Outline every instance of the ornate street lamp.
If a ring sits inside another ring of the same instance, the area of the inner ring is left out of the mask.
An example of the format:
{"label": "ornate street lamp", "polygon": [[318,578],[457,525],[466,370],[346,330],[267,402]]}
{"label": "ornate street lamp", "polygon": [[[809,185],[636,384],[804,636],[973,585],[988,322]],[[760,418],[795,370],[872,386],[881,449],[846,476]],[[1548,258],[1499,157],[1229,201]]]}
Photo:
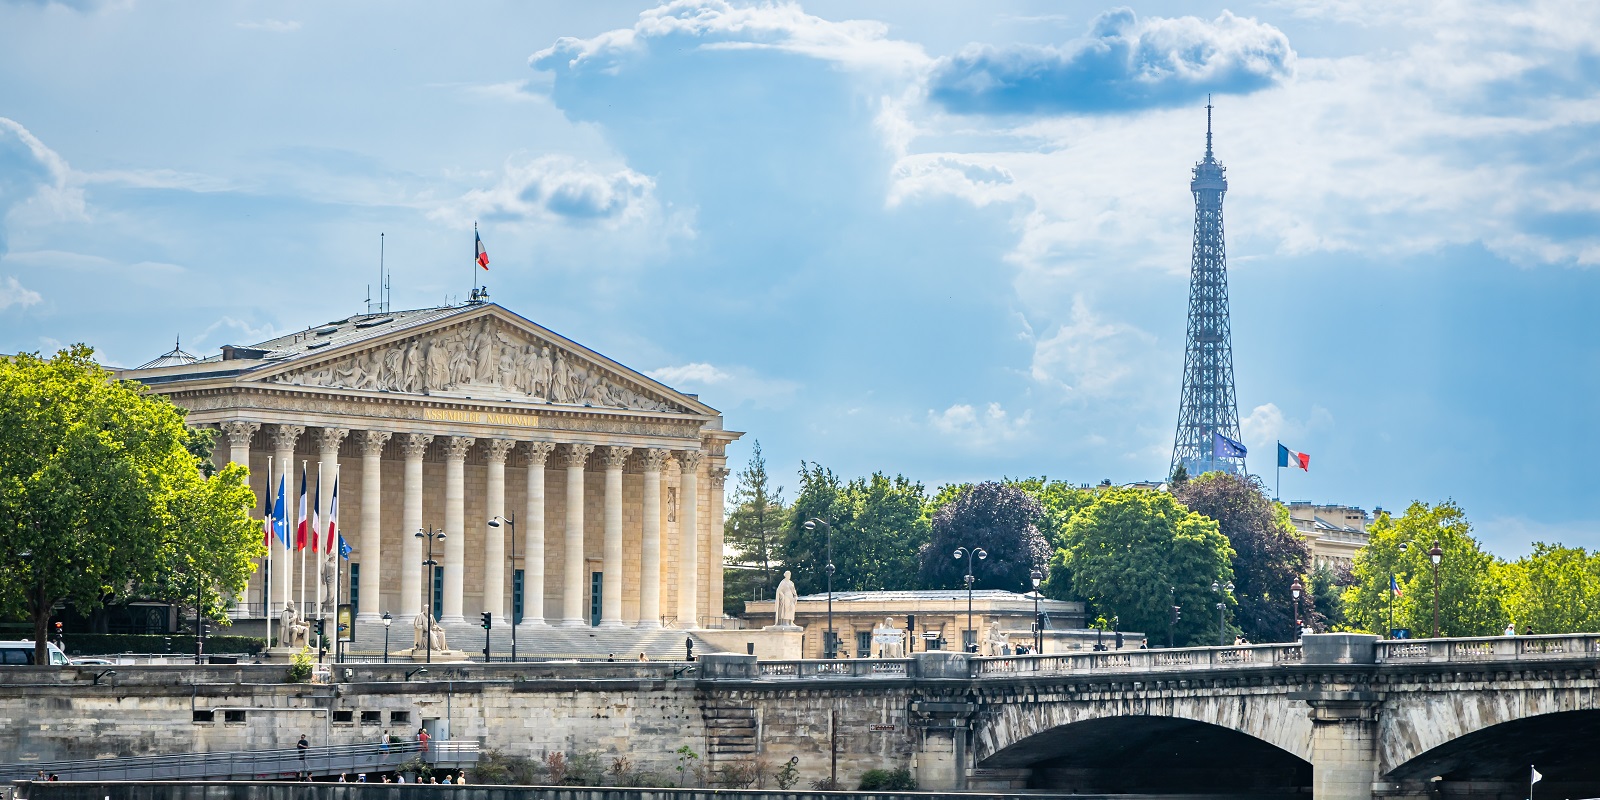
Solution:
{"label": "ornate street lamp", "polygon": [[1034,655],[1042,653],[1043,626],[1039,608],[1040,595],[1039,588],[1043,576],[1039,570],[1035,569],[1030,572],[1030,579],[1032,584],[1034,597],[1034,628],[1035,632]]}
{"label": "ornate street lamp", "polygon": [[384,629],[384,663],[389,663],[389,634],[393,619],[390,613],[385,611],[381,618]]}
{"label": "ornate street lamp", "polygon": [[1439,574],[1439,567],[1443,553],[1437,538],[1428,553],[1433,566],[1434,590],[1433,637],[1438,638],[1440,634],[1439,619],[1439,591],[1440,587]]}
{"label": "ornate street lamp", "polygon": [[[1220,600],[1216,604],[1216,609],[1218,613],[1219,646],[1225,646],[1225,637],[1224,618],[1225,602]],[[1224,586],[1215,581],[1211,585],[1211,590],[1215,593],[1221,594],[1223,592],[1231,593],[1236,588],[1231,581]]]}
{"label": "ornate street lamp", "polygon": [[[1394,634],[1393,611],[1393,603],[1398,590],[1393,564],[1392,563],[1389,575],[1390,579],[1388,603],[1388,624],[1389,630],[1388,637],[1393,638]],[[1402,559],[1408,548],[1407,543],[1401,542],[1398,549]]]}
{"label": "ornate street lamp", "polygon": [[[431,592],[435,577],[434,569],[438,567],[438,563],[434,558],[434,545],[436,541],[443,541],[446,535],[443,530],[436,530],[431,526],[426,530],[419,529],[414,535],[418,538],[427,539],[427,557],[422,563],[424,567],[430,568],[427,574],[428,580],[423,588],[425,597]],[[433,623],[432,612],[432,603],[424,602],[423,607],[429,629],[425,638],[427,646],[426,657],[426,663],[431,663],[432,641],[432,635],[431,628]]]}
{"label": "ornate street lamp", "polygon": [[1299,599],[1304,588],[1297,578],[1290,587],[1294,604],[1294,618],[1295,630],[1294,635],[1291,641],[1298,641],[1303,627],[1300,617],[1299,610]]}
{"label": "ornate street lamp", "polygon": [[804,529],[808,531],[814,531],[817,525],[821,525],[827,529],[826,538],[826,563],[824,567],[828,599],[827,604],[827,627],[824,651],[824,657],[828,659],[834,659],[836,655],[835,637],[833,625],[833,595],[831,582],[836,570],[831,555],[831,524],[819,518],[812,518],[803,524]]}
{"label": "ornate street lamp", "polygon": [[964,581],[968,596],[968,630],[972,632],[973,644],[969,646],[964,645],[964,652],[974,652],[977,647],[977,633],[973,625],[973,587],[975,579],[973,574],[974,562],[987,559],[987,552],[982,547],[969,549],[963,546],[956,549],[953,555],[955,559],[960,560],[966,557],[966,566]]}
{"label": "ornate street lamp", "polygon": [[[500,528],[503,521],[510,529],[511,546],[510,557],[514,580],[516,571],[516,529],[515,516],[513,513],[509,518],[497,516],[488,521],[488,527]],[[511,623],[511,662],[517,662],[517,625],[519,621],[516,617],[517,608],[513,608]]]}

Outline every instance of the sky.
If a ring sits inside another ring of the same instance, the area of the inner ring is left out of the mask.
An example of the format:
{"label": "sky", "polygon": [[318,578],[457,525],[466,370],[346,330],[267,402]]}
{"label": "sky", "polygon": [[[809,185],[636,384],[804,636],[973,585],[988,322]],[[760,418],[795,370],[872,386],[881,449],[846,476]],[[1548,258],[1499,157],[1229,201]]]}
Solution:
{"label": "sky", "polygon": [[1261,0],[1257,2],[723,2],[152,2],[148,0],[0,0],[0,353],[89,343],[107,364],[134,367],[173,346],[204,355],[365,311],[383,245],[396,310],[462,302],[470,286],[475,221],[493,262],[483,277],[495,302],[716,406],[745,438],[729,451],[730,467],[742,468],[756,439],[791,498],[803,459],[851,476],[899,472],[927,484],[1039,475],[1082,483],[1160,480],[1170,461],[1180,390],[1193,210],[1188,171],[1203,154],[1207,95],[1213,97],[1216,151],[1231,181],[1225,204],[1236,384],[1249,469],[1274,486],[1274,441],[1311,455],[1311,471],[1282,474],[1282,498],[1398,510],[1413,501],[1458,501],[1491,551],[1515,558],[1537,540],[1600,548],[1600,508],[1593,501],[1600,368],[1600,4],[1585,0]]}

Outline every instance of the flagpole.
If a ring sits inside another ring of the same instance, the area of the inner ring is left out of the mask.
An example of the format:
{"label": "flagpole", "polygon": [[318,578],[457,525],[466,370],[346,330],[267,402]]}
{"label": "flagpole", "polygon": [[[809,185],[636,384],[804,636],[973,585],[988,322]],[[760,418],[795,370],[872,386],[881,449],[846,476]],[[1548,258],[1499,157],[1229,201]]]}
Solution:
{"label": "flagpole", "polygon": [[1282,450],[1281,440],[1276,443],[1279,452],[1275,453],[1276,472],[1275,483],[1275,501],[1281,502],[1281,471],[1282,467],[1281,448]]}
{"label": "flagpole", "polygon": [[[306,601],[305,579],[306,573],[306,558],[305,547],[301,546],[297,536],[296,543],[300,554],[299,575],[299,615],[302,620],[308,620],[309,616]],[[305,499],[305,474],[307,467],[307,461],[302,459],[302,474],[301,497],[303,507]],[[302,516],[297,521],[297,527],[308,523],[303,514],[306,509],[302,508]]]}
{"label": "flagpole", "polygon": [[[318,567],[316,579],[316,605],[317,619],[325,624],[323,589],[324,567],[321,551],[320,541],[314,557]],[[319,461],[318,480],[315,496],[317,507],[313,519],[317,521],[317,527],[320,527],[321,519],[320,493],[321,487],[323,462]],[[318,641],[319,662],[321,650],[325,647],[325,630]],[[313,530],[313,537],[319,537],[322,532]]]}
{"label": "flagpole", "polygon": [[[271,586],[273,579],[272,539],[276,537],[276,530],[272,520],[273,514],[269,512],[263,522],[270,533],[267,541],[265,562],[266,566],[263,577],[265,587],[264,596],[264,615],[266,619],[266,640],[268,649],[272,648],[272,618],[271,605],[272,601]],[[269,454],[267,475],[265,487],[266,494],[269,499],[269,505],[275,503],[271,479],[273,472],[272,468],[273,456]]]}
{"label": "flagpole", "polygon": [[328,521],[330,543],[333,555],[334,576],[333,581],[333,599],[335,630],[334,643],[335,663],[342,663],[342,644],[339,629],[339,608],[342,597],[342,549],[341,545],[342,533],[337,531],[338,492],[340,465],[335,465],[334,493]]}
{"label": "flagpole", "polygon": [[473,249],[474,249],[470,266],[472,278],[470,282],[472,291],[476,291],[476,270],[478,266],[477,259],[477,244],[479,237],[478,226],[475,220],[474,225],[474,231],[475,237]]}

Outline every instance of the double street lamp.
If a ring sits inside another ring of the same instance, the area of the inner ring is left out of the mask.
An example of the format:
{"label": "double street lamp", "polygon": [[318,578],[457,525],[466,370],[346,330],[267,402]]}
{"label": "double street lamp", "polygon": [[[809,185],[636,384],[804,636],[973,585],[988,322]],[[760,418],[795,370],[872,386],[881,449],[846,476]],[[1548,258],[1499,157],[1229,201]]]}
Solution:
{"label": "double street lamp", "polygon": [[1437,538],[1429,552],[1429,556],[1432,563],[1434,582],[1433,637],[1438,638],[1440,634],[1439,619],[1439,591],[1440,587],[1439,572],[1439,567],[1443,553]]}
{"label": "double street lamp", "polygon": [[831,524],[819,518],[813,518],[803,523],[803,528],[808,531],[814,531],[819,524],[827,529],[826,540],[826,560],[824,571],[826,578],[827,598],[827,627],[824,651],[824,657],[828,659],[834,659],[836,655],[835,635],[833,625],[833,603],[832,578],[836,571],[831,555]]}
{"label": "double street lamp", "polygon": [[1292,594],[1294,606],[1294,620],[1295,630],[1291,641],[1298,641],[1303,629],[1303,625],[1300,617],[1299,606],[1299,599],[1304,588],[1297,578],[1292,584],[1290,588]]}
{"label": "double street lamp", "polygon": [[[1220,599],[1215,605],[1218,615],[1219,646],[1225,646],[1225,637],[1224,618],[1225,602]],[[1222,594],[1223,592],[1230,593],[1234,592],[1235,586],[1232,582],[1222,585],[1215,581],[1211,585],[1211,590],[1215,593]]]}
{"label": "double street lamp", "polygon": [[967,610],[968,622],[968,630],[973,639],[970,645],[963,642],[965,652],[975,652],[977,648],[977,633],[973,625],[973,587],[975,579],[973,571],[976,561],[987,559],[987,551],[980,547],[970,549],[963,546],[954,550],[953,557],[958,560],[966,559],[964,582],[968,596]]}
{"label": "double street lamp", "polygon": [[[434,558],[434,545],[436,541],[443,541],[446,535],[443,530],[436,530],[431,526],[425,530],[419,529],[414,535],[418,538],[427,540],[427,556],[422,565],[429,568],[427,585],[423,587],[425,597],[431,594],[431,589],[436,577],[434,570],[439,564]],[[425,636],[427,647],[426,663],[431,663],[433,614],[432,604],[426,602],[422,605],[428,628]]]}
{"label": "double street lamp", "polygon": [[1043,576],[1039,570],[1035,569],[1030,572],[1030,579],[1032,584],[1034,597],[1034,654],[1042,654],[1043,623],[1039,609],[1039,603],[1040,599],[1039,588]]}
{"label": "double street lamp", "polygon": [[[510,560],[515,580],[516,566],[516,529],[515,516],[513,513],[509,518],[498,515],[488,521],[488,526],[492,528],[499,528],[503,523],[509,527],[511,541]],[[517,628],[519,608],[514,607],[511,622],[511,662],[517,662]]]}
{"label": "double street lamp", "polygon": [[384,629],[384,659],[383,663],[389,663],[389,634],[393,619],[390,613],[385,611],[381,618]]}

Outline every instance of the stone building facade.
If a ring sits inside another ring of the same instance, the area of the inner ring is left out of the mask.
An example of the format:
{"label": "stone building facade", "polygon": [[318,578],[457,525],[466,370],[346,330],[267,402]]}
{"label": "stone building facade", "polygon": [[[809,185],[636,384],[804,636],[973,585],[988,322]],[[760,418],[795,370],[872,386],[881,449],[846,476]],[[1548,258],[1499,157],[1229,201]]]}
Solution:
{"label": "stone building facade", "polygon": [[[725,447],[742,434],[725,430],[717,410],[489,302],[459,306],[354,316],[248,347],[227,346],[219,356],[119,372],[188,410],[189,424],[219,428],[217,462],[247,463],[258,498],[285,484],[290,543],[295,540],[302,470],[311,484],[308,511],[326,530],[338,481],[338,531],[351,549],[337,596],[356,607],[357,623],[375,624],[385,611],[408,624],[427,607],[448,627],[491,613],[495,625],[631,628],[696,628],[721,616]],[[246,618],[276,618],[291,597],[311,617],[333,615],[333,553],[288,550],[274,539],[269,570],[259,569],[240,605]],[[428,539],[416,533],[441,530],[428,568]],[[317,559],[323,560],[319,605]]]}

